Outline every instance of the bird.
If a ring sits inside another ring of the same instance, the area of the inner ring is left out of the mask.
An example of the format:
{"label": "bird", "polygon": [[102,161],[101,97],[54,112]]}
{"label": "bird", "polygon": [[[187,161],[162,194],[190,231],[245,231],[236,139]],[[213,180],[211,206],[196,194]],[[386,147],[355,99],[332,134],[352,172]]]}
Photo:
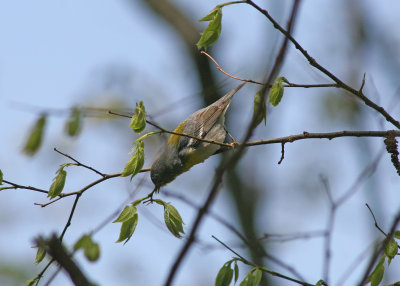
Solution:
{"label": "bird", "polygon": [[[221,145],[206,142],[175,134],[171,134],[166,143],[156,157],[151,167],[150,174],[151,179],[155,186],[153,191],[149,195],[150,199],[155,192],[159,192],[160,188],[171,182],[178,176],[183,173],[188,171],[192,166],[203,162],[211,156],[221,151]],[[246,84],[246,81],[231,90],[222,97],[210,105],[195,112],[186,118],[183,122],[178,125],[174,131],[176,133],[186,134],[198,138],[220,142],[225,142],[227,134],[230,135],[226,130],[225,125],[225,115],[235,93]]]}

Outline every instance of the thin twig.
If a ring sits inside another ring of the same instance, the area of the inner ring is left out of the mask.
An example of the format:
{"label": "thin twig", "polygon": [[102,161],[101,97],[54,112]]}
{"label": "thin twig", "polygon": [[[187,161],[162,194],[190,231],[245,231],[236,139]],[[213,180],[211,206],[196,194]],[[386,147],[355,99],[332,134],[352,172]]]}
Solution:
{"label": "thin twig", "polygon": [[228,73],[223,70],[215,59],[207,53],[203,51],[200,52],[205,55],[211,59],[214,63],[219,71],[220,71],[226,75],[232,78],[237,80],[246,82],[253,83],[261,85],[264,85],[264,83],[259,82],[249,79],[243,79],[232,75]]}
{"label": "thin twig", "polygon": [[[261,85],[267,85],[264,83],[249,79],[244,79],[234,76],[223,70],[219,64],[212,56],[207,53],[203,51],[200,52],[205,55],[211,59],[216,66],[219,71],[232,78],[237,80],[256,84]],[[287,87],[291,87],[312,88],[319,88],[334,87],[338,88],[339,86],[340,85],[334,83],[326,84],[301,84],[289,83],[285,83],[284,86]],[[272,83],[267,86],[272,87]]]}
{"label": "thin twig", "polygon": [[57,198],[46,203],[34,203],[34,205],[41,206],[42,208],[54,203],[63,198],[64,197],[59,196],[61,197],[57,197]]}
{"label": "thin twig", "polygon": [[11,185],[13,189],[25,189],[32,190],[37,192],[46,193],[47,195],[48,191],[34,187],[30,186],[25,186],[11,182],[7,180],[3,180],[3,184],[4,183]]}
{"label": "thin twig", "polygon": [[285,152],[285,142],[282,142],[281,145],[281,157],[279,161],[278,160],[278,164],[281,164],[284,158]]}
{"label": "thin twig", "polygon": [[379,226],[376,219],[374,214],[368,203],[366,203],[366,205],[370,212],[373,218],[375,226],[386,238],[387,236],[387,235]]}
{"label": "thin twig", "polygon": [[[235,147],[231,144],[217,141],[213,140],[210,140],[202,138],[187,134],[179,132],[171,131],[166,129],[151,121],[147,120],[146,121],[147,123],[158,129],[163,132],[175,135],[182,136],[194,139],[200,141],[212,144],[214,144],[226,147],[232,148]],[[130,118],[132,117],[128,115],[115,112],[109,110],[108,113],[124,117]]]}
{"label": "thin twig", "polygon": [[59,238],[62,243],[62,241],[64,236],[67,230],[71,224],[72,218],[76,208],[78,202],[81,195],[82,194],[77,194],[68,218],[67,223],[66,223],[62,232]]}
{"label": "thin twig", "polygon": [[[206,213],[224,226],[231,231],[241,239],[246,247],[251,248],[252,246],[244,235],[234,226],[218,215],[212,212]],[[290,272],[299,279],[304,280],[302,276],[292,267],[288,265],[279,259],[266,252],[262,249],[263,253],[261,254],[272,262],[284,269]],[[176,194],[171,192],[164,189],[163,194],[180,200],[190,206],[199,210],[201,206],[198,206],[184,196],[180,194]],[[286,240],[293,240],[294,238],[287,237]],[[261,240],[267,238],[264,236],[259,239]],[[308,234],[305,234],[304,236],[304,237]],[[303,237],[298,237],[301,238]]]}
{"label": "thin twig", "polygon": [[94,168],[84,164],[80,162],[76,159],[69,155],[58,150],[59,149],[54,148],[54,151],[70,159],[79,165],[76,166],[80,166],[88,169],[103,177],[107,176]]}
{"label": "thin twig", "polygon": [[259,266],[252,262],[246,259],[224,243],[213,235],[211,236],[226,248],[233,253],[244,263],[251,266],[256,267],[265,272],[277,277],[283,278],[283,279],[291,281],[301,285],[308,286],[314,286],[313,284],[309,284],[309,283],[292,278],[277,272],[273,271],[270,270],[265,267],[263,267]]}
{"label": "thin twig", "polygon": [[395,232],[400,221],[400,212],[398,212],[395,217],[392,223],[390,230],[385,239],[381,242],[379,247],[375,250],[368,264],[358,285],[361,286],[365,285],[368,277],[371,271],[377,260],[381,254],[385,245],[392,239],[393,235]]}
{"label": "thin twig", "polygon": [[372,108],[385,117],[386,120],[391,123],[395,126],[400,129],[400,122],[395,119],[382,107],[376,104],[363,94],[362,89],[356,90],[343,82],[329,71],[318,63],[314,58],[310,56],[306,50],[293,38],[289,30],[285,30],[268,12],[267,10],[262,8],[255,3],[251,0],[247,0],[247,3],[263,14],[273,24],[274,28],[281,32],[285,37],[287,39],[291,41],[294,45],[303,55],[307,59],[311,66],[312,66],[319,70],[330,78],[335,82],[343,89],[353,94],[363,101],[366,105]]}
{"label": "thin twig", "polygon": [[338,205],[334,200],[332,194],[327,178],[323,176],[320,176],[322,182],[328,198],[330,208],[329,209],[329,213],[328,220],[325,233],[324,246],[323,274],[324,280],[329,285],[329,278],[331,259],[332,232],[334,227],[335,217],[336,212]]}

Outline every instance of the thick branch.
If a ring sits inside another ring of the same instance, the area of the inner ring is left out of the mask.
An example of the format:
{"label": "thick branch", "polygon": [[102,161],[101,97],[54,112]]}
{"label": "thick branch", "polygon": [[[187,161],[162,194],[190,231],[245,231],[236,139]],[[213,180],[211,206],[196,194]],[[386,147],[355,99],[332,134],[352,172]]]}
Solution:
{"label": "thick branch", "polygon": [[59,240],[55,234],[50,239],[46,240],[42,238],[38,238],[36,241],[39,246],[43,246],[51,257],[60,264],[62,268],[66,271],[75,285],[79,286],[83,286],[90,285],[89,281],[80,269],[72,259],[62,244],[60,238]]}

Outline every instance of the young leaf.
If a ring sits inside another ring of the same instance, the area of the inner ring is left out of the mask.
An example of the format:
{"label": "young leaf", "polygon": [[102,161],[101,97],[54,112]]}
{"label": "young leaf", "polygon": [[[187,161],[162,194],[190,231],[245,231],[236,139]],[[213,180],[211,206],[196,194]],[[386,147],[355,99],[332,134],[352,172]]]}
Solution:
{"label": "young leaf", "polygon": [[91,240],[92,244],[91,242],[84,250],[84,253],[86,257],[89,261],[95,261],[99,258],[100,254],[100,249],[99,244],[92,241]]}
{"label": "young leaf", "polygon": [[217,7],[212,10],[205,16],[199,20],[199,22],[206,21],[210,21],[214,19],[219,12],[220,10],[221,9]]}
{"label": "young leaf", "polygon": [[236,283],[238,279],[239,275],[239,268],[235,260],[234,269],[234,277],[235,275],[234,279],[234,283]]}
{"label": "young leaf", "polygon": [[136,214],[137,210],[137,208],[133,205],[129,206],[126,206],[120,214],[118,218],[117,219],[113,221],[113,223],[120,222],[122,223],[132,218]]}
{"label": "young leaf", "polygon": [[73,137],[79,134],[81,127],[82,118],[80,109],[76,107],[74,107],[71,112],[70,116],[67,121],[65,125],[65,130],[68,135],[72,137]]}
{"label": "young leaf", "polygon": [[385,269],[383,264],[378,264],[375,268],[370,277],[369,278],[369,279],[371,283],[370,285],[373,286],[378,286],[382,280],[384,273]]}
{"label": "young leaf", "polygon": [[252,281],[254,286],[259,284],[261,280],[262,276],[262,271],[258,268],[254,268],[256,269],[252,272],[252,276],[254,277],[253,281]]}
{"label": "young leaf", "polygon": [[90,261],[95,261],[99,258],[100,252],[100,248],[98,244],[98,243],[93,242],[93,241],[90,235],[84,235],[75,243],[74,248],[74,250],[83,249],[85,257]]}
{"label": "young leaf", "polygon": [[36,264],[40,263],[44,258],[46,254],[46,252],[44,248],[42,247],[38,247],[36,256],[35,261]]}
{"label": "young leaf", "polygon": [[398,249],[398,245],[396,241],[394,239],[390,239],[386,244],[384,248],[384,251],[385,255],[389,258],[388,262],[390,265],[390,261],[394,258],[397,253]]}
{"label": "young leaf", "polygon": [[217,41],[219,37],[221,32],[221,28],[222,12],[221,8],[217,7],[204,17],[205,18],[200,19],[200,21],[209,21],[209,23],[207,27],[202,34],[200,39],[197,44],[196,44],[199,49],[203,47],[206,48],[212,45]]}
{"label": "young leaf", "polygon": [[117,243],[121,242],[125,240],[124,244],[127,243],[133,234],[137,225],[138,221],[138,214],[136,213],[132,218],[122,223],[121,229],[120,231],[120,235],[117,241],[116,240]]}
{"label": "young leaf", "polygon": [[59,195],[62,191],[64,187],[67,173],[62,169],[64,168],[60,168],[57,172],[58,173],[56,177],[54,179],[52,185],[51,184],[48,194],[48,198],[49,196],[51,200],[52,199]]}
{"label": "young leaf", "polygon": [[0,169],[0,185],[2,185],[3,181],[3,173]]}
{"label": "young leaf", "polygon": [[269,97],[269,104],[270,102],[273,106],[277,106],[280,102],[283,96],[284,92],[284,87],[283,82],[287,82],[286,78],[282,77],[278,77],[280,78],[277,78],[271,89]]}
{"label": "young leaf", "polygon": [[230,267],[230,263],[228,264],[224,264],[224,265],[219,271],[216,278],[215,285],[216,286],[229,286],[230,282],[231,283],[233,275],[233,271]]}
{"label": "young leaf", "polygon": [[174,236],[178,238],[182,238],[181,233],[184,234],[183,225],[183,221],[180,215],[176,209],[175,207],[168,203],[164,203],[164,217],[165,223],[167,227]]}
{"label": "young leaf", "polygon": [[131,175],[131,179],[141,170],[144,164],[145,156],[144,149],[144,145],[143,141],[138,141],[136,144],[136,148],[135,153],[130,159],[126,165],[121,175],[123,177],[125,177]]}
{"label": "young leaf", "polygon": [[[400,230],[396,230],[394,233],[394,237],[398,239],[400,239]],[[0,171],[1,173],[1,169]]]}
{"label": "young leaf", "polygon": [[46,122],[46,115],[42,114],[40,117],[36,122],[32,129],[31,128],[30,134],[26,143],[23,150],[26,155],[32,156],[38,151],[41,145],[42,140],[44,131],[44,127]]}
{"label": "young leaf", "polygon": [[145,129],[146,125],[146,113],[143,101],[140,101],[139,105],[137,104],[136,103],[135,113],[132,117],[130,124],[130,127],[135,131],[133,132],[139,133],[143,131]]}
{"label": "young leaf", "polygon": [[258,126],[264,119],[264,123],[266,126],[266,110],[267,106],[266,105],[265,98],[263,98],[262,94],[263,88],[256,93],[256,95],[254,99],[253,116],[253,120],[255,124],[255,126]]}
{"label": "young leaf", "polygon": [[82,248],[83,250],[90,242],[89,243],[90,239],[90,235],[83,235],[74,245],[74,250],[77,250]]}

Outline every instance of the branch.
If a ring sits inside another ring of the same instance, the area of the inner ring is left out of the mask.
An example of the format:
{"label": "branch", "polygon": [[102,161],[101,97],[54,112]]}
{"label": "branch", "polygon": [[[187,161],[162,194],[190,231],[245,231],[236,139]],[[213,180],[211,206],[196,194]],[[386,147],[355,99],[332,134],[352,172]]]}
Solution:
{"label": "branch", "polygon": [[[200,224],[205,214],[217,195],[224,173],[229,168],[234,168],[243,155],[245,149],[245,145],[239,146],[238,151],[232,154],[232,156],[225,160],[222,160],[215,173],[213,185],[205,202],[202,208],[199,210],[191,231],[186,242],[175,261],[170,271],[165,284],[167,286],[171,285],[175,275],[179,267],[195,239],[196,234]],[[266,83],[270,84],[280,69],[283,60],[287,45],[286,46],[287,41],[285,40],[282,46],[279,54],[275,61],[275,63]],[[299,0],[296,0],[293,6],[289,23],[289,31],[294,23],[294,19],[298,8]],[[253,119],[249,124],[244,141],[246,142],[251,137],[256,126],[256,125]],[[267,86],[264,91],[264,97],[266,94]]]}
{"label": "branch", "polygon": [[[219,71],[232,78],[237,80],[261,85],[266,85],[266,83],[264,83],[256,81],[249,79],[244,79],[234,76],[231,74],[222,69],[218,62],[210,55],[207,53],[203,51],[200,52],[205,55],[211,59],[216,66]],[[319,88],[334,87],[339,88],[339,85],[334,83],[328,84],[301,84],[289,83],[285,83],[284,86],[287,87],[292,87],[313,88]],[[273,84],[268,84],[268,87],[271,88]],[[242,1],[239,3],[243,3]],[[364,81],[365,83],[365,79],[364,77]]]}
{"label": "branch", "polygon": [[[172,131],[166,129],[162,127],[157,124],[146,119],[146,122],[156,128],[163,132],[170,134],[187,137],[190,138],[200,141],[213,144],[219,145],[225,147],[233,148],[233,145],[231,144],[217,141],[211,140],[206,139],[198,137],[183,133]],[[131,116],[124,114],[116,112],[110,111],[109,109],[108,113],[111,114],[129,118],[131,118]]]}
{"label": "branch", "polygon": [[381,254],[385,245],[389,242],[388,241],[392,239],[395,232],[400,221],[400,212],[398,212],[395,217],[391,226],[390,230],[385,239],[381,242],[379,247],[375,250],[365,271],[359,284],[357,285],[361,286],[365,285],[365,284],[372,269],[375,264],[376,261]]}
{"label": "branch", "polygon": [[80,166],[88,169],[98,174],[103,177],[107,176],[106,175],[95,169],[91,167],[84,164],[83,164],[71,156],[60,151],[55,148],[54,147],[54,151],[70,159],[76,163],[77,163],[77,166]]}
{"label": "branch", "polygon": [[375,226],[386,238],[387,236],[387,235],[379,226],[376,219],[374,214],[372,210],[368,204],[367,202],[366,205],[370,212],[373,218]]}
{"label": "branch", "polygon": [[305,131],[301,134],[299,134],[283,137],[268,139],[247,142],[243,143],[239,143],[239,144],[247,147],[252,146],[269,144],[282,143],[287,143],[287,142],[291,143],[295,141],[307,139],[328,139],[330,140],[335,138],[344,137],[385,137],[389,135],[387,134],[392,134],[396,137],[400,137],[400,131],[389,130],[387,131],[343,131],[324,133],[310,133]]}
{"label": "branch", "polygon": [[353,94],[363,101],[366,105],[372,108],[381,114],[389,122],[399,129],[400,129],[400,122],[396,120],[382,107],[376,104],[363,94],[363,89],[365,81],[365,76],[363,79],[360,89],[358,90],[355,89],[346,84],[318,63],[315,59],[311,57],[305,49],[291,36],[289,29],[285,30],[276,20],[269,14],[267,10],[263,9],[251,0],[247,0],[247,3],[252,6],[264,15],[273,24],[274,28],[281,32],[284,36],[294,44],[295,48],[299,50],[312,66],[319,70],[330,78],[341,88]]}
{"label": "branch", "polygon": [[274,276],[282,278],[296,283],[301,285],[308,286],[314,286],[313,284],[309,284],[309,283],[298,280],[287,276],[277,272],[273,271],[270,270],[265,267],[261,267],[255,264],[246,259],[235,251],[220,240],[213,235],[211,236],[226,248],[237,256],[240,260],[241,261],[246,264],[254,267],[258,267],[261,270]]}
{"label": "branch", "polygon": [[17,184],[7,180],[3,180],[3,184],[4,183],[11,185],[13,187],[7,187],[7,189],[25,189],[32,190],[37,192],[46,193],[47,195],[48,191],[34,187],[30,186],[25,186]]}
{"label": "branch", "polygon": [[75,285],[82,286],[91,285],[89,281],[77,265],[72,259],[62,244],[60,239],[54,234],[51,238],[46,240],[40,237],[36,241],[37,244],[45,248],[48,253],[54,260],[58,262],[61,266],[68,274]]}

